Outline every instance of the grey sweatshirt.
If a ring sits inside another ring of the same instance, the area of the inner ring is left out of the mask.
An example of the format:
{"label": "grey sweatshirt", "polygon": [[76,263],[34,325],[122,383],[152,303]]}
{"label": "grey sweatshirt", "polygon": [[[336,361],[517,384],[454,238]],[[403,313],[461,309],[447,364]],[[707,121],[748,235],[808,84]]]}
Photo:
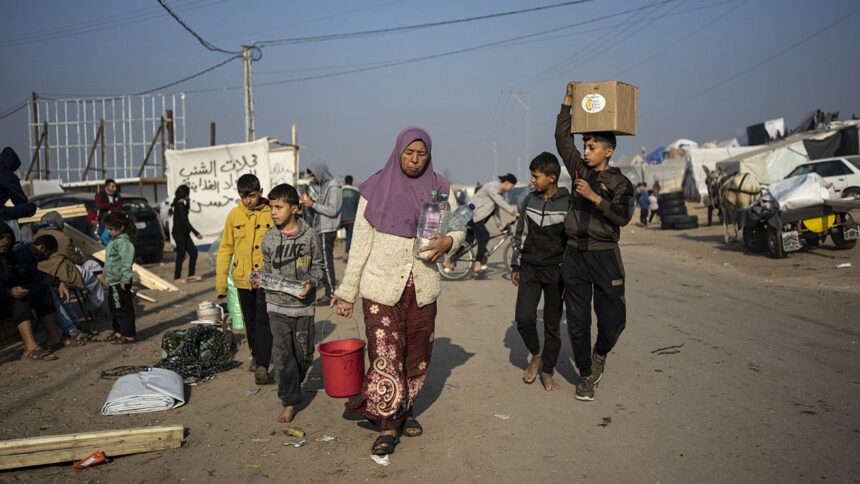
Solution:
{"label": "grey sweatshirt", "polygon": [[313,229],[300,219],[296,221],[299,226],[298,232],[291,236],[286,235],[278,228],[274,227],[264,234],[262,242],[263,266],[262,271],[268,273],[279,274],[294,280],[312,280],[312,287],[307,296],[303,300],[286,293],[266,290],[267,311],[283,314],[293,317],[314,316],[314,302],[316,298],[316,287],[322,279],[322,267],[323,261],[321,249],[317,244],[317,238]]}
{"label": "grey sweatshirt", "polygon": [[325,161],[319,161],[308,168],[316,177],[319,188],[318,198],[310,210],[313,217],[313,224],[316,231],[321,234],[337,231],[340,227],[342,198],[342,184],[330,172]]}

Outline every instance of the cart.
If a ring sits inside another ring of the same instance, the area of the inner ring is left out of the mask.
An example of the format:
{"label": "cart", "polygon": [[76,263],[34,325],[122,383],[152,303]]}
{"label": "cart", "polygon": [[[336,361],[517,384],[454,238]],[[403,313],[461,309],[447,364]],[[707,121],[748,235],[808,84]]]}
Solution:
{"label": "cart", "polygon": [[738,210],[735,215],[735,223],[742,230],[744,245],[752,252],[767,252],[772,258],[785,258],[790,252],[821,246],[829,236],[838,250],[852,249],[860,238],[860,226],[851,215],[851,210],[860,210],[860,200],[839,199],[841,200],[827,200],[815,206],[781,211],[766,203],[757,203],[748,208]]}

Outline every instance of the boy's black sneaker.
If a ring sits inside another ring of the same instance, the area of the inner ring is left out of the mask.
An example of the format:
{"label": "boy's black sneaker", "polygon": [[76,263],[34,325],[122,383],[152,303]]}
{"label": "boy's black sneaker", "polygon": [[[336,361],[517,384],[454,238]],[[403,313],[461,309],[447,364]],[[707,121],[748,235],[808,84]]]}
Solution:
{"label": "boy's black sneaker", "polygon": [[594,380],[593,376],[587,376],[585,377],[581,377],[580,381],[576,388],[575,397],[577,400],[586,401],[592,401],[594,398]]}
{"label": "boy's black sneaker", "polygon": [[592,377],[594,381],[594,385],[597,386],[603,374],[605,369],[606,355],[601,355],[594,353],[592,357]]}

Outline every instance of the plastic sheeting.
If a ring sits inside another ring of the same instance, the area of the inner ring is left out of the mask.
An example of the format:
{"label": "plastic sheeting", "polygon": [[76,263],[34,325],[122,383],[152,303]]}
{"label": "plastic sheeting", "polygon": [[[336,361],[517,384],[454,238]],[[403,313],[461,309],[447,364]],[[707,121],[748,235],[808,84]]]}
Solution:
{"label": "plastic sheeting", "polygon": [[686,199],[691,201],[706,202],[705,197],[707,197],[708,192],[705,180],[706,176],[704,169],[706,167],[712,170],[716,169],[718,162],[756,150],[754,147],[726,146],[727,147],[691,149],[687,153],[685,164],[685,172],[683,176],[683,188]]}
{"label": "plastic sheeting", "polygon": [[769,185],[763,198],[763,203],[774,202],[779,210],[784,211],[821,205],[824,201],[837,198],[833,189],[816,172],[805,175],[792,177]]}
{"label": "plastic sheeting", "polygon": [[172,371],[159,368],[151,368],[145,371],[120,377],[114,384],[101,411],[102,415],[119,415],[152,412],[172,409],[185,404],[183,380],[180,375]]}

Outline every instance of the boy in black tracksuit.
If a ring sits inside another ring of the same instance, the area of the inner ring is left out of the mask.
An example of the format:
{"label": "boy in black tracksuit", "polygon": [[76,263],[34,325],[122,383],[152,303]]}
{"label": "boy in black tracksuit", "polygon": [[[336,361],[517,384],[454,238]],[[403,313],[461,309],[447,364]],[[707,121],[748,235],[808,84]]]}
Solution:
{"label": "boy in black tracksuit", "polygon": [[[555,136],[557,149],[574,181],[574,193],[571,197],[571,206],[564,223],[568,241],[562,269],[568,327],[575,362],[581,378],[574,397],[579,400],[593,400],[595,386],[600,380],[604,371],[606,356],[616,343],[626,324],[625,274],[618,243],[621,227],[628,224],[633,214],[633,185],[618,169],[608,164],[615,147],[615,134],[603,132],[583,134],[585,158],[577,150],[571,132],[571,106],[573,102],[573,88],[569,83],[557,120]],[[598,331],[592,359],[591,338],[591,304],[593,296]]]}
{"label": "boy in black tracksuit", "polygon": [[[521,204],[514,236],[511,281],[518,289],[515,314],[518,331],[532,356],[523,378],[524,383],[532,384],[536,378],[539,364],[541,381],[547,392],[558,389],[552,378],[561,346],[559,327],[562,309],[562,284],[560,268],[565,248],[565,236],[563,223],[569,207],[569,191],[565,188],[559,188],[557,183],[561,168],[556,157],[544,151],[530,163],[531,182],[535,189],[526,196]],[[544,297],[544,347],[542,352],[536,328],[537,308],[542,292]]]}

